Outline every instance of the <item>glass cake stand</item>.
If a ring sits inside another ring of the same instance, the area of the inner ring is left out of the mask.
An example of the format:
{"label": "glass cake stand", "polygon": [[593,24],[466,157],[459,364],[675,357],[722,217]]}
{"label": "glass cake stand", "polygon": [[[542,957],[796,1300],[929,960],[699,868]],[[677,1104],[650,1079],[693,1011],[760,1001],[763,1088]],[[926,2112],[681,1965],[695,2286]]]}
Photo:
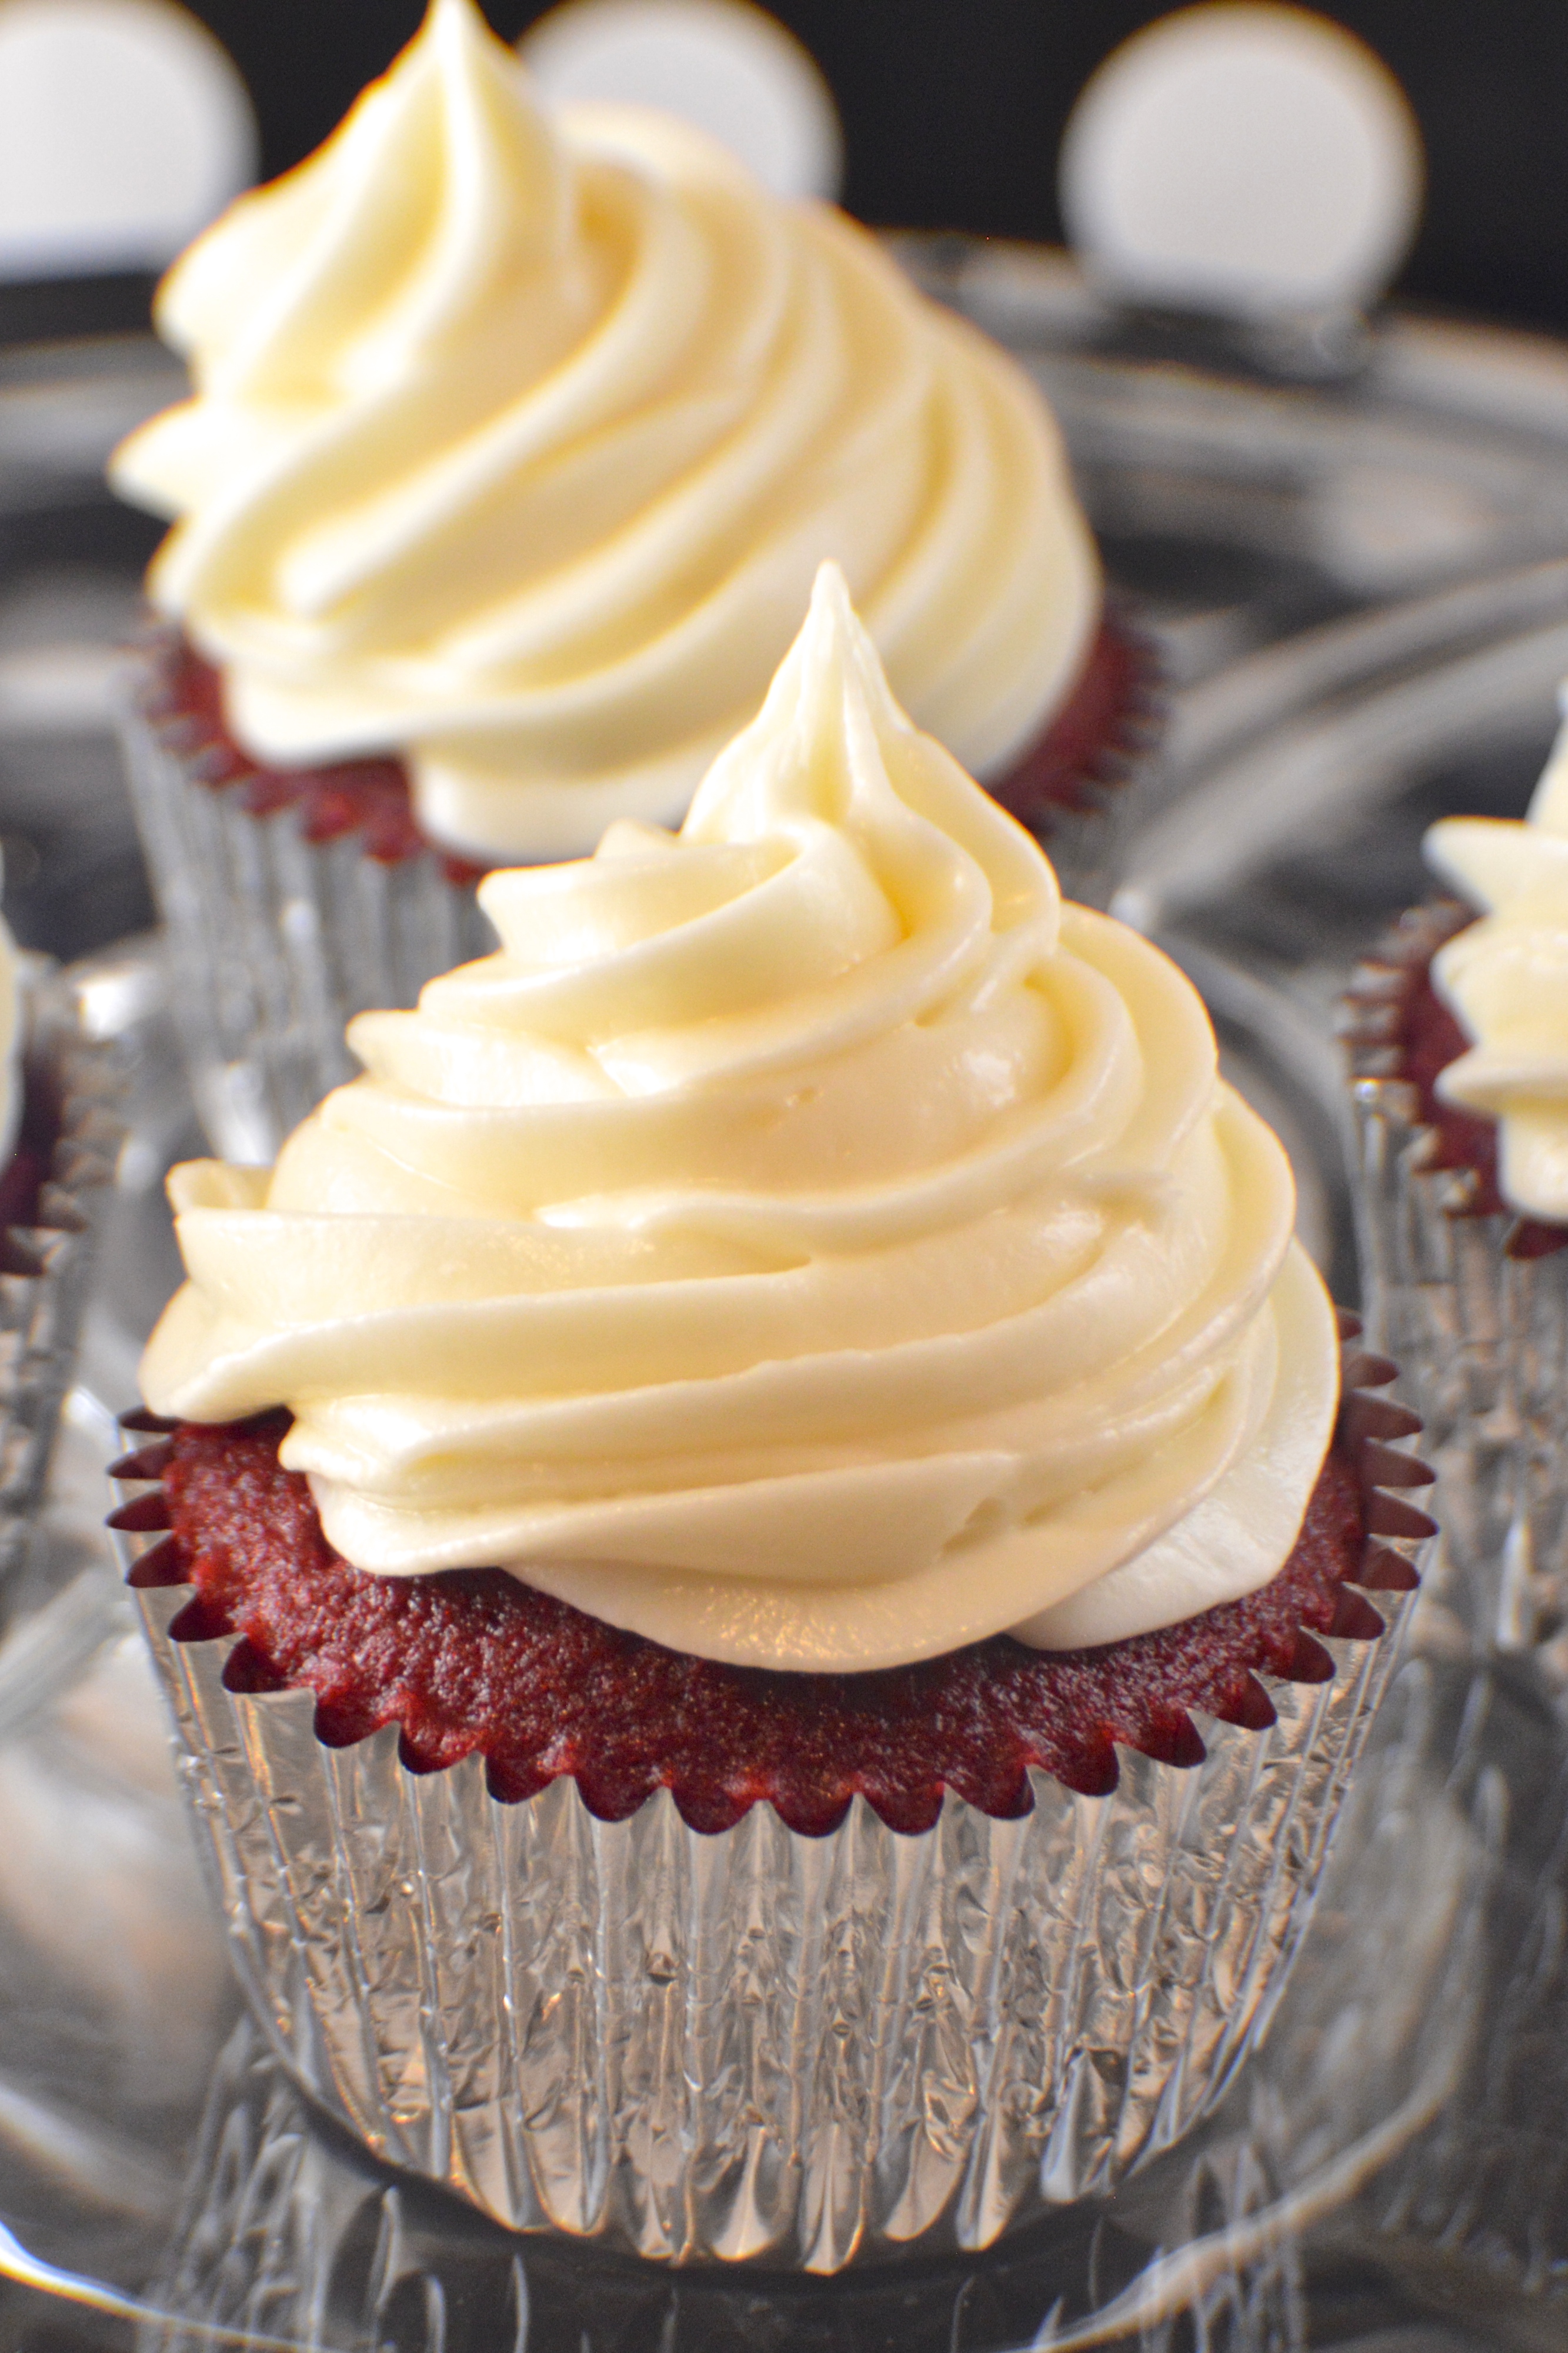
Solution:
{"label": "glass cake stand", "polygon": [[[436,2190],[382,2170],[302,2100],[240,2011],[187,1841],[153,1693],[100,1526],[114,1408],[131,1399],[139,1344],[176,1276],[161,1178],[201,1143],[174,1051],[155,945],[114,944],[146,911],[106,733],[112,643],[132,618],[143,543],[92,487],[108,441],[171,390],[166,364],[129,338],[0,356],[0,819],[23,935],[73,957],[88,1018],[123,1051],[132,1124],[106,1225],[100,1278],[46,1514],[0,1646],[0,2351],[242,2347],[377,2353],[991,2353],[1117,2343],[1152,2353],[1465,2353],[1568,2343],[1568,1730],[1556,1692],[1522,1660],[1479,1663],[1436,1599],[1425,1605],[1349,1805],[1308,1940],[1272,2031],[1211,2121],[1119,2191],[965,2258],[910,2259],[813,2283],[757,2271],[668,2273],[565,2242],[508,2237]],[[1442,809],[1521,811],[1552,733],[1555,681],[1568,670],[1568,350],[1522,338],[1398,317],[1323,345],[1298,337],[1251,348],[1103,311],[1060,256],[938,239],[905,245],[921,276],[1025,353],[1062,415],[1113,572],[1161,642],[1173,691],[1168,754],[1142,808],[1118,907],[1184,961],[1213,1007],[1230,1074],[1282,1130],[1299,1170],[1302,1232],[1346,1300],[1356,1288],[1329,1005],[1356,950],[1422,889],[1418,836]]]}

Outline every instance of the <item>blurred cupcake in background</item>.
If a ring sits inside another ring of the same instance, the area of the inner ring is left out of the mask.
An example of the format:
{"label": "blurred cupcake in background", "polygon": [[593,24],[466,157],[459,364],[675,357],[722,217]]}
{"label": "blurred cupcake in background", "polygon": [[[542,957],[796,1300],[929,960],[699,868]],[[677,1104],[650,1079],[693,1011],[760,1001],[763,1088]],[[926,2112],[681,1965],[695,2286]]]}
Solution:
{"label": "blurred cupcake in background", "polygon": [[1151,672],[1144,650],[1106,618],[1100,567],[1053,420],[1022,368],[970,327],[921,298],[868,234],[828,206],[776,201],[724,151],[671,118],[631,108],[544,110],[470,0],[435,0],[420,34],[315,158],[232,208],[171,271],[158,301],[159,329],[190,361],[195,396],[133,435],[111,468],[121,494],[174,520],[148,582],[162,625],[142,653],[129,738],[133,781],[153,881],[170,927],[208,1124],[230,1149],[270,1149],[330,1084],[348,1075],[341,1030],[358,1008],[411,1004],[422,981],[489,943],[471,887],[486,868],[581,855],[616,818],[678,823],[710,758],[755,712],[825,556],[839,562],[901,698],[1015,811],[1055,843],[1068,890],[1102,900],[1110,888],[1120,779],[1149,728]]}
{"label": "blurred cupcake in background", "polygon": [[1292,1232],[1293,1183],[1278,1139],[1218,1078],[1214,1032],[1190,983],[1140,935],[1061,897],[1041,849],[900,713],[835,567],[824,566],[807,623],[755,719],[709,770],[679,833],[619,819],[590,859],[487,878],[501,950],[353,1027],[364,1076],[327,1098],[268,1170],[199,1162],[171,1179],[188,1278],[150,1342],[121,1528],[150,1544],[132,1567],[242,1975],[290,2065],[383,2156],[437,2178],[510,2224],[604,2236],[662,2259],[760,2257],[822,2272],[936,2231],[976,2247],[1032,2210],[1104,2190],[1209,2109],[1268,2020],[1298,1947],[1348,1778],[1396,1650],[1363,1587],[1404,1595],[1425,1521],[1397,1493],[1428,1476],[1398,1445],[1413,1417],[1371,1395],[1394,1371],[1353,1348]]}
{"label": "blurred cupcake in background", "polygon": [[0,918],[0,1582],[11,1577],[25,1553],[29,1526],[42,1496],[60,1409],[78,1353],[96,1241],[96,1200],[111,1172],[121,1133],[118,1111],[119,1082],[112,1054],[85,1036],[75,997],[47,959],[19,954],[8,927]]}
{"label": "blurred cupcake in background", "polygon": [[1375,1327],[1406,1372],[1438,1473],[1443,1538],[1433,1590],[1480,1645],[1531,1650],[1568,1670],[1568,728],[1562,732],[1523,821],[1454,817],[1431,827],[1424,844],[1428,863],[1451,892],[1407,913],[1356,973],[1344,1007],[1359,1139],[1358,1208]]}

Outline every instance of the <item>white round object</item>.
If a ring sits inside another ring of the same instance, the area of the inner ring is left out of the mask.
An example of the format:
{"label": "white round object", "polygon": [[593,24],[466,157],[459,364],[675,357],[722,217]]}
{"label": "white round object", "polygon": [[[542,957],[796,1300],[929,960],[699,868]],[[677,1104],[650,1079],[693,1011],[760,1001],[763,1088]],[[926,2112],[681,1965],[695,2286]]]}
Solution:
{"label": "white round object", "polygon": [[258,153],[255,118],[240,75],[220,43],[174,0],[0,0],[0,277],[21,278],[165,266],[254,177]]}
{"label": "white round object", "polygon": [[831,92],[810,54],[778,21],[746,0],[568,0],[535,24],[518,47],[548,96],[557,101],[609,101],[657,107],[680,117],[731,148],[767,188],[780,197],[835,196],[841,182],[843,153],[838,115]]}
{"label": "white round object", "polygon": [[1183,10],[1130,38],[1099,69],[1081,96],[1066,134],[1060,163],[1061,207],[1074,248],[1100,280],[1141,301],[1254,319],[1363,306],[1384,290],[1408,249],[1419,221],[1425,177],[1419,131],[1399,84],[1370,50],[1344,30],[1304,8],[1222,1]]}

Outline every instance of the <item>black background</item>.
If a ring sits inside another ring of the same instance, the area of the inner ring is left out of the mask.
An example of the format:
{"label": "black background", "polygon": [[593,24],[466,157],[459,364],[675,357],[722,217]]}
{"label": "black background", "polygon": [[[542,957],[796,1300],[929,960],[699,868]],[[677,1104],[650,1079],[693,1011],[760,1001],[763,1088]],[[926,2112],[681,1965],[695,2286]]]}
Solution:
{"label": "black background", "polygon": [[[1129,33],[1169,12],[1118,0],[776,0],[773,10],[810,47],[835,90],[844,120],[848,162],[846,204],[873,224],[952,227],[1012,237],[1059,237],[1054,164],[1071,103],[1095,65]],[[1429,153],[1426,222],[1399,290],[1426,303],[1568,330],[1568,0],[1362,0],[1325,12],[1368,41],[1400,78],[1418,115]],[[260,116],[268,175],[297,161],[329,132],[361,88],[417,28],[422,0],[186,0],[226,43],[248,82]],[[486,0],[496,30],[512,38],[544,11],[521,0]]]}

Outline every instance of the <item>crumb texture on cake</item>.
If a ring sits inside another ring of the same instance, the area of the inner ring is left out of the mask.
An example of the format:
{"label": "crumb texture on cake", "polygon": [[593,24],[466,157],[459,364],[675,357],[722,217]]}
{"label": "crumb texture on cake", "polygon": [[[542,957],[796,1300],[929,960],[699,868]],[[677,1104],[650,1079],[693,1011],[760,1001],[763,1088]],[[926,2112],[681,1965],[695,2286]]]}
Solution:
{"label": "crumb texture on cake", "polygon": [[792,1830],[827,1833],[859,1792],[894,1831],[929,1829],[947,1789],[995,1818],[1028,1811],[1030,1766],[1089,1796],[1115,1788],[1118,1744],[1178,1767],[1198,1763],[1205,1752],[1190,1711],[1259,1730],[1275,1715],[1260,1674],[1314,1683],[1334,1671],[1320,1635],[1373,1638],[1384,1621],[1350,1582],[1393,1587],[1415,1581],[1400,1556],[1378,1542],[1378,1531],[1420,1535],[1425,1515],[1369,1488],[1371,1475],[1425,1476],[1408,1456],[1391,1463],[1386,1437],[1407,1435],[1413,1419],[1391,1403],[1352,1397],[1291,1556],[1268,1586],[1177,1626],[1093,1650],[1041,1654],[1003,1636],[918,1665],[850,1676],[784,1673],[701,1661],[616,1629],[489,1568],[405,1581],[354,1571],[326,1542],[306,1479],[279,1465],[284,1413],[228,1426],[182,1425],[119,1466],[162,1483],[115,1515],[122,1525],[169,1531],[133,1573],[141,1585],[189,1583],[194,1594],[172,1630],[181,1641],[238,1636],[225,1679],[239,1691],[313,1690],[322,1741],[347,1746],[395,1720],[410,1770],[439,1770],[479,1751],[497,1798],[517,1801],[571,1774],[593,1812],[620,1820],[665,1786],[692,1829],[719,1832],[766,1799]]}

